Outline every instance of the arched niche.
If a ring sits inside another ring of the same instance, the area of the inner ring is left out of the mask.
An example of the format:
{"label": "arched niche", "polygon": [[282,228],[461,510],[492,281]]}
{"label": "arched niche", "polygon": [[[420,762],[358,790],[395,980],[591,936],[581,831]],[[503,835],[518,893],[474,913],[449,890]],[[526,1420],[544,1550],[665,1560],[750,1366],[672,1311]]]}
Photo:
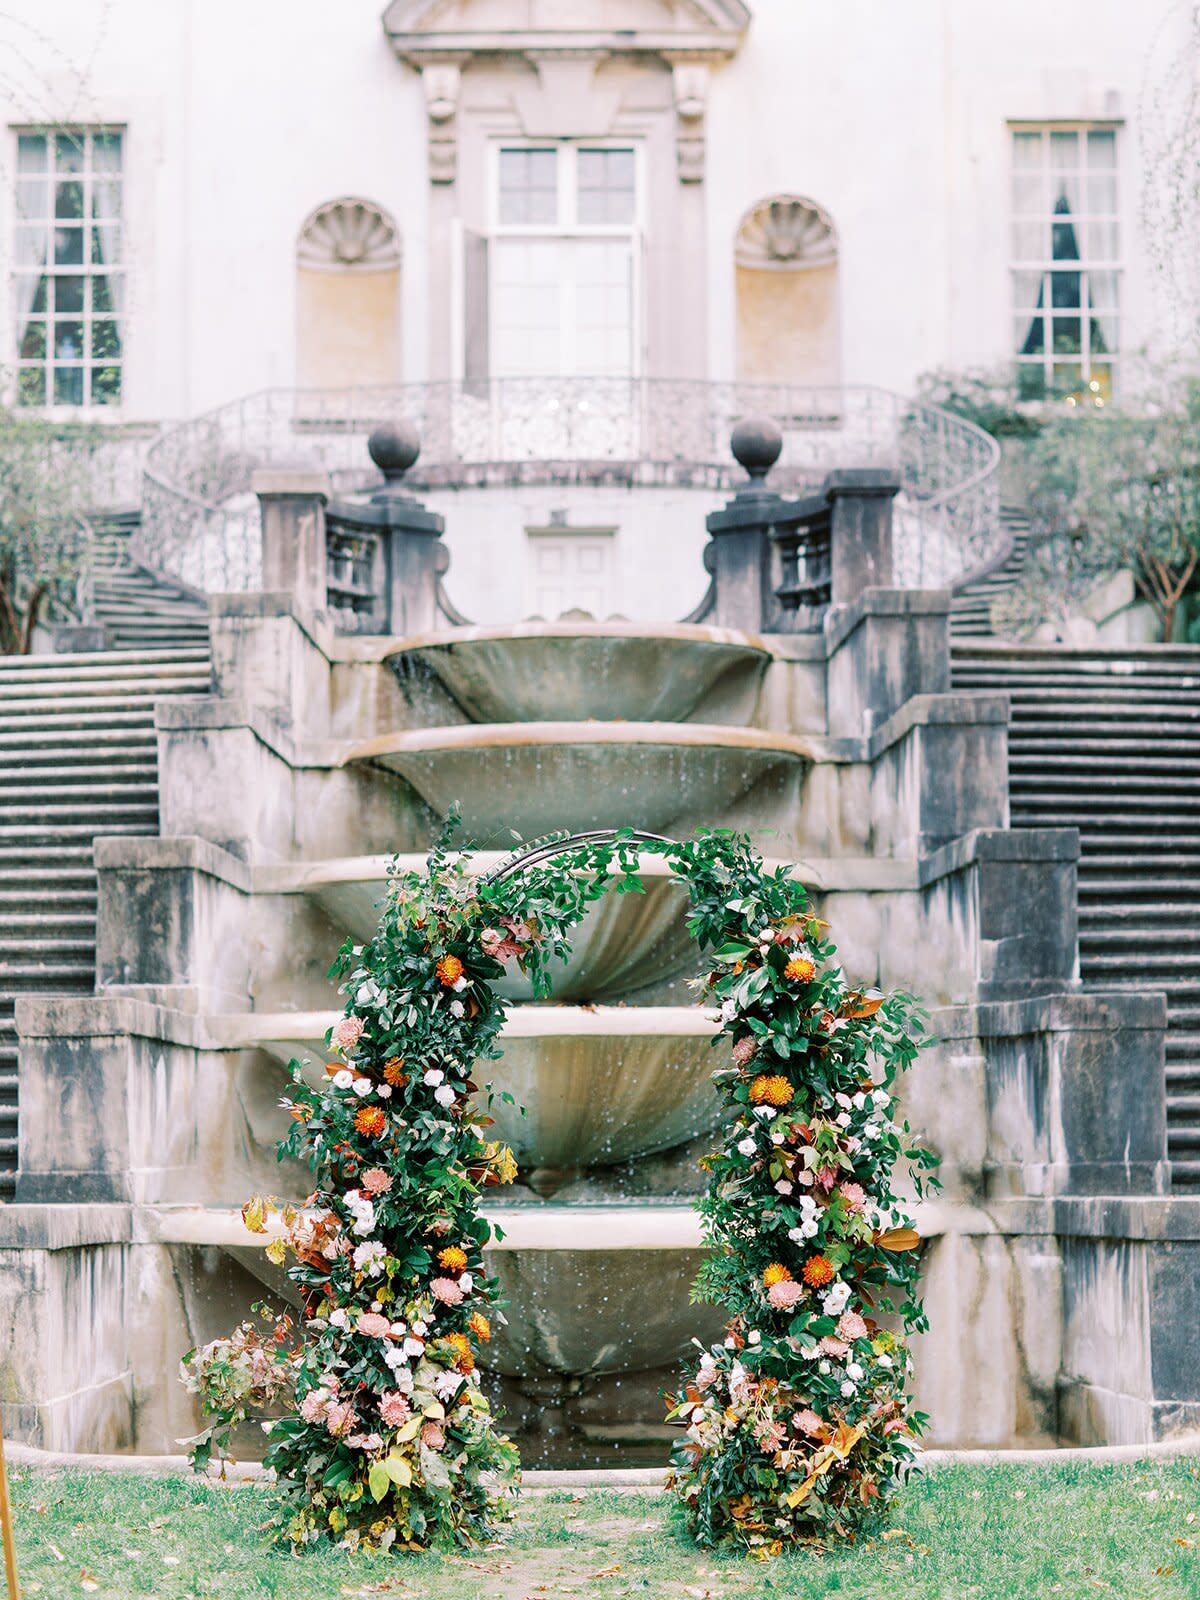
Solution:
{"label": "arched niche", "polygon": [[778,195],[756,204],[741,220],[735,241],[738,380],[814,385],[840,384],[840,355],[838,299],[838,248],[835,228],[827,213],[813,202],[796,196]]}
{"label": "arched niche", "polygon": [[300,232],[297,247],[297,311],[296,382],[301,389],[396,383],[401,377],[401,241],[394,219],[380,207],[361,198],[347,197],[322,204],[309,215]]}

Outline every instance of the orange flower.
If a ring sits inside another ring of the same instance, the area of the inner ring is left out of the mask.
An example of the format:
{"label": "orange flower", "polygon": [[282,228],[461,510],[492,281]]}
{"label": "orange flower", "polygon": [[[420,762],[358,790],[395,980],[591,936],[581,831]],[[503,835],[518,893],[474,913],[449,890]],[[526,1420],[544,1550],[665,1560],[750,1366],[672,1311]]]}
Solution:
{"label": "orange flower", "polygon": [[784,971],[785,978],[791,981],[808,982],[814,977],[816,969],[814,962],[805,957],[793,956],[786,964]]}
{"label": "orange flower", "polygon": [[821,1255],[816,1255],[808,1259],[802,1270],[802,1276],[806,1284],[812,1287],[820,1287],[830,1282],[835,1275],[834,1267],[827,1258]]}
{"label": "orange flower", "polygon": [[363,1106],[355,1115],[355,1127],[360,1134],[371,1136],[378,1136],[383,1133],[386,1122],[384,1111],[379,1106]]}
{"label": "orange flower", "polygon": [[383,1068],[383,1075],[386,1082],[393,1087],[403,1087],[409,1082],[408,1075],[403,1071],[404,1059],[399,1057],[393,1057],[386,1061]]}
{"label": "orange flower", "polygon": [[452,987],[463,974],[463,964],[461,960],[452,954],[447,954],[437,962],[435,971],[438,980],[443,986]]}
{"label": "orange flower", "polygon": [[449,1246],[440,1251],[437,1258],[440,1266],[446,1270],[458,1272],[466,1269],[468,1262],[466,1252],[457,1246]]}
{"label": "orange flower", "polygon": [[489,1342],[491,1337],[491,1326],[487,1318],[482,1313],[476,1312],[469,1317],[468,1325],[472,1333],[484,1342]]}
{"label": "orange flower", "polygon": [[456,1354],[456,1365],[459,1372],[466,1374],[474,1370],[475,1363],[469,1340],[466,1335],[460,1332],[456,1332],[445,1335],[442,1342],[452,1348]]}
{"label": "orange flower", "polygon": [[769,1288],[775,1284],[787,1281],[791,1281],[792,1275],[782,1264],[774,1263],[767,1267],[763,1275],[763,1283],[765,1287]]}
{"label": "orange flower", "polygon": [[768,1104],[777,1108],[785,1106],[791,1102],[794,1097],[794,1089],[788,1079],[781,1075],[771,1075],[761,1074],[752,1081],[749,1091],[750,1100],[755,1104]]}

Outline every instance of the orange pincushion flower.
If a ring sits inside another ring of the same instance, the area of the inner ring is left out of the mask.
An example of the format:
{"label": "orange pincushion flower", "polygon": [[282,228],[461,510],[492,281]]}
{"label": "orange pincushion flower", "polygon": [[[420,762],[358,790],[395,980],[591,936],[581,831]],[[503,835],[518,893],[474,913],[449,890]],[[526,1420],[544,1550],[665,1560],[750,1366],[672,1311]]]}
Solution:
{"label": "orange pincushion flower", "polygon": [[404,1065],[404,1058],[394,1057],[386,1061],[383,1068],[383,1075],[386,1082],[393,1087],[404,1087],[408,1081],[408,1075],[403,1071]]}
{"label": "orange pincushion flower", "polygon": [[794,1097],[794,1089],[788,1079],[781,1075],[760,1074],[752,1081],[749,1091],[750,1100],[755,1104],[767,1104],[778,1108],[788,1105]]}
{"label": "orange pincushion flower", "polygon": [[485,1342],[489,1342],[491,1337],[491,1328],[489,1320],[481,1313],[475,1312],[469,1318],[468,1325],[471,1331],[478,1338]]}
{"label": "orange pincushion flower", "polygon": [[463,974],[463,964],[461,960],[452,954],[447,954],[438,961],[435,968],[437,979],[443,986],[452,987]]}
{"label": "orange pincushion flower", "polygon": [[448,1271],[464,1271],[469,1261],[466,1254],[459,1246],[449,1246],[440,1251],[437,1258],[440,1266]]}
{"label": "orange pincushion flower", "polygon": [[454,1350],[456,1354],[456,1366],[461,1373],[466,1374],[474,1370],[475,1363],[473,1354],[467,1336],[459,1331],[444,1336],[443,1342]]}
{"label": "orange pincushion flower", "polygon": [[821,1255],[816,1255],[808,1259],[802,1270],[802,1276],[806,1284],[812,1287],[820,1287],[830,1282],[835,1275],[834,1267],[827,1258]]}
{"label": "orange pincushion flower", "polygon": [[767,1267],[763,1274],[763,1283],[765,1287],[769,1288],[775,1284],[791,1280],[792,1275],[782,1264],[774,1263]]}
{"label": "orange pincushion flower", "polygon": [[784,971],[784,977],[791,981],[808,982],[814,977],[816,969],[814,962],[805,957],[793,956],[786,964]]}
{"label": "orange pincushion flower", "polygon": [[386,1120],[384,1112],[379,1106],[364,1106],[355,1114],[355,1129],[361,1134],[369,1136],[378,1136],[384,1131]]}

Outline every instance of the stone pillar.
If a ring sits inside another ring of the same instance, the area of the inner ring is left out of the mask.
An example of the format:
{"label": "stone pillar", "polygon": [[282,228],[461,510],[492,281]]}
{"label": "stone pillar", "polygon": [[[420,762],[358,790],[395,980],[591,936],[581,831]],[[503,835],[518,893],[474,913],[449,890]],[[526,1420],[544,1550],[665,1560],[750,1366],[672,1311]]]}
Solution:
{"label": "stone pillar", "polygon": [[329,482],[326,474],[305,469],[269,468],[254,472],[251,486],[261,506],[263,591],[282,592],[291,595],[298,610],[308,614],[324,609],[326,598],[325,508],[329,495]]}
{"label": "stone pillar", "polygon": [[762,630],[775,609],[772,581],[772,550],[770,530],[784,502],[778,494],[766,488],[765,478],[782,450],[782,435],[777,425],[767,417],[754,417],[738,423],[731,436],[732,453],[751,479],[724,508],[709,515],[705,521],[711,540],[706,560],[713,575],[715,590],[714,608],[706,620],[716,625],[756,633]]}
{"label": "stone pillar", "polygon": [[410,635],[435,631],[439,623],[438,583],[448,564],[448,553],[440,538],[445,526],[443,517],[427,510],[403,489],[401,480],[420,455],[420,439],[412,425],[404,422],[372,432],[367,447],[374,463],[384,475],[385,484],[372,498],[367,510],[371,521],[380,527],[386,544],[387,627],[392,634]]}
{"label": "stone pillar", "polygon": [[846,604],[858,597],[864,589],[893,587],[894,579],[892,540],[892,502],[900,487],[898,477],[890,468],[837,469],[826,476],[822,491],[831,506],[832,605]]}

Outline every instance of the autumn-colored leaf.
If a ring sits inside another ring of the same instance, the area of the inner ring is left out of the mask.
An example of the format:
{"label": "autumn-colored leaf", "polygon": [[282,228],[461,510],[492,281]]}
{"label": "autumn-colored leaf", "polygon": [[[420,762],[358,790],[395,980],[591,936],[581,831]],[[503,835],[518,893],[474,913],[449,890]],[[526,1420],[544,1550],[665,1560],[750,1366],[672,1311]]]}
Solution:
{"label": "autumn-colored leaf", "polygon": [[897,1253],[915,1250],[920,1244],[920,1236],[914,1228],[896,1228],[876,1235],[874,1241],[877,1246],[892,1253]]}

